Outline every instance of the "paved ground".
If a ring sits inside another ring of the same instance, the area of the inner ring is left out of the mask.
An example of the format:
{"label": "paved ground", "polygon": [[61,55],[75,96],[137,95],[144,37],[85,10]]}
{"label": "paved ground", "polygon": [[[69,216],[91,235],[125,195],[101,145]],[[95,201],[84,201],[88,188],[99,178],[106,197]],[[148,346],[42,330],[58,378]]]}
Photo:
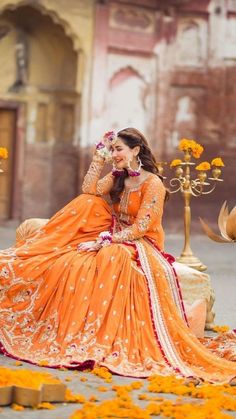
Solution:
{"label": "paved ground", "polygon": [[[226,324],[233,328],[236,328],[236,294],[235,290],[236,280],[236,244],[219,244],[212,242],[207,238],[203,236],[194,236],[192,239],[192,247],[194,252],[208,267],[208,271],[212,280],[212,285],[215,291],[216,299],[214,309],[216,313],[216,324]],[[83,394],[87,397],[94,394],[98,396],[100,400],[113,398],[114,394],[111,390],[103,394],[96,389],[100,385],[105,385],[101,379],[90,374],[82,373],[76,374],[66,371],[53,371],[44,367],[43,370],[52,372],[58,376],[63,380],[68,377],[71,378],[72,382],[65,383],[77,393]],[[64,405],[60,404],[54,411],[34,411],[26,409],[24,412],[17,412],[13,411],[9,408],[4,408],[0,415],[0,419],[65,419],[69,418],[70,414],[77,409],[80,405]],[[166,251],[177,257],[182,249],[183,239],[181,235],[167,235],[166,244]],[[9,227],[8,229],[0,227],[0,248],[4,248],[9,247],[14,240],[14,229]],[[113,384],[119,384],[123,385],[135,379],[113,376]],[[14,366],[14,360],[0,356],[0,364],[7,366]],[[42,368],[29,365],[25,362],[23,366],[17,368],[29,368],[35,370],[42,370]],[[81,376],[87,376],[88,381],[84,382],[80,381]],[[145,389],[147,385],[147,381],[143,380],[144,384],[144,388],[140,391],[146,393]],[[136,401],[140,405],[146,402]],[[232,417],[236,417],[236,413],[231,413]],[[105,384],[108,388],[110,384]],[[166,397],[172,397],[170,394]]]}

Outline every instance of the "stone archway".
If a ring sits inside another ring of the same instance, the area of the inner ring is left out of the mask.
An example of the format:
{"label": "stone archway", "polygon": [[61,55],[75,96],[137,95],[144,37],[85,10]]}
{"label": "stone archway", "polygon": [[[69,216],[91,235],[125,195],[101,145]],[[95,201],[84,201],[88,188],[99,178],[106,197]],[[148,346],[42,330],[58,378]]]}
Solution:
{"label": "stone archway", "polygon": [[[75,136],[75,128],[78,124],[80,109],[80,96],[76,90],[76,85],[79,41],[69,29],[68,24],[57,16],[56,12],[47,10],[40,5],[30,5],[26,1],[5,7],[0,14],[0,41],[0,108],[7,110],[13,103],[18,110],[18,116],[16,134],[10,156],[14,164],[12,168],[12,182],[8,192],[13,196],[12,205],[6,218],[17,217],[23,218],[35,216],[48,217],[77,194],[77,176],[78,152]],[[18,182],[17,193],[15,189]],[[13,199],[16,194],[18,199]],[[21,190],[19,195],[19,186]]]}
{"label": "stone archway", "polygon": [[[134,126],[144,133],[147,129],[147,109],[148,85],[141,75],[136,70],[130,66],[126,66],[128,67],[122,68],[113,75],[109,83],[109,95],[107,105],[107,115],[106,119],[109,120],[111,127],[116,130],[130,126]],[[129,93],[127,97],[127,92]]]}

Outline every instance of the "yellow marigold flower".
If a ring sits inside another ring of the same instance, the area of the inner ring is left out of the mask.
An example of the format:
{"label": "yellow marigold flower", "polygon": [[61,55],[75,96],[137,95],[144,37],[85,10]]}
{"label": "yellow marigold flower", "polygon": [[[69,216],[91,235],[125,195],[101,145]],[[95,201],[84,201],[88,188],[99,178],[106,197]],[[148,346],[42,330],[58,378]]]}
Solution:
{"label": "yellow marigold flower", "polygon": [[138,397],[139,400],[148,400],[149,398],[147,394],[143,393],[144,394],[139,394]]}
{"label": "yellow marigold flower", "polygon": [[131,383],[131,388],[134,389],[139,389],[143,387],[143,383],[140,381],[135,381]]}
{"label": "yellow marigold flower", "polygon": [[196,165],[196,170],[201,171],[207,171],[211,169],[211,166],[209,162],[205,161],[203,162],[201,162],[197,167]]}
{"label": "yellow marigold flower", "polygon": [[149,403],[147,406],[147,410],[150,415],[156,415],[156,416],[160,415],[163,410],[162,406],[160,404],[154,403]]}
{"label": "yellow marigold flower", "polygon": [[22,369],[18,370],[11,369],[3,367],[0,367],[0,386],[9,386],[13,385],[21,387],[27,387],[36,389],[40,389],[43,384],[60,384],[61,382],[60,380],[54,377],[48,373],[42,373],[34,371]]}
{"label": "yellow marigold flower", "polygon": [[190,151],[192,154],[194,158],[199,158],[202,153],[204,149],[202,145],[198,144],[195,140],[182,139],[179,144],[178,148],[182,151]]}
{"label": "yellow marigold flower", "polygon": [[214,158],[211,162],[211,165],[218,167],[223,167],[225,166],[224,163],[220,157],[216,157],[218,158]]}
{"label": "yellow marigold flower", "polygon": [[37,409],[43,409],[52,410],[56,408],[54,405],[48,402],[43,402],[37,405]]}
{"label": "yellow marigold flower", "polygon": [[71,390],[70,389],[66,389],[65,401],[66,400],[68,402],[76,403],[80,403],[82,404],[86,402],[86,400],[84,396],[79,394],[73,394]]}
{"label": "yellow marigold flower", "polygon": [[97,391],[104,392],[108,391],[108,388],[104,386],[99,386],[97,389],[99,390]]}
{"label": "yellow marigold flower", "polygon": [[42,360],[37,364],[40,366],[48,366],[48,364],[49,364],[47,360]]}
{"label": "yellow marigold flower", "polygon": [[100,400],[94,395],[91,395],[89,398],[90,403],[91,402],[96,402]]}
{"label": "yellow marigold flower", "polygon": [[193,140],[189,140],[184,138],[182,139],[181,139],[178,146],[179,150],[184,151],[186,151],[191,148],[191,145]]}
{"label": "yellow marigold flower", "polygon": [[197,143],[196,142],[192,150],[192,156],[195,158],[200,158],[201,155],[204,149],[203,146]]}
{"label": "yellow marigold flower", "polygon": [[0,158],[5,159],[9,158],[8,157],[8,152],[7,148],[3,147],[0,147]]}
{"label": "yellow marigold flower", "polygon": [[18,361],[15,361],[14,365],[17,366],[21,366],[22,364],[22,362],[17,360]]}
{"label": "yellow marigold flower", "polygon": [[11,406],[12,409],[16,411],[23,411],[24,409],[24,407],[15,403],[14,402]]}
{"label": "yellow marigold flower", "polygon": [[106,367],[97,367],[92,370],[92,372],[93,374],[99,376],[101,378],[105,379],[106,382],[110,382],[112,378],[112,374],[110,373]]}
{"label": "yellow marigold flower", "polygon": [[65,380],[67,382],[71,382],[72,380],[72,378],[70,377],[66,377]]}
{"label": "yellow marigold flower", "polygon": [[218,326],[220,325],[215,325],[212,330],[218,333],[224,333],[230,330],[230,328],[226,325]]}
{"label": "yellow marigold flower", "polygon": [[176,159],[172,160],[172,162],[170,163],[170,167],[175,167],[181,164],[182,162],[182,160],[180,159]]}

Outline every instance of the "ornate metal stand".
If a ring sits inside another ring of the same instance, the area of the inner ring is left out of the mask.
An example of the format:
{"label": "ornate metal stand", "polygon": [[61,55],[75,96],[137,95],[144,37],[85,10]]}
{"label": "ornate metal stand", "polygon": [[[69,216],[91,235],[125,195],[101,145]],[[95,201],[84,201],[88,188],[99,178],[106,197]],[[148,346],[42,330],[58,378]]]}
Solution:
{"label": "ornate metal stand", "polygon": [[[197,168],[198,172],[196,178],[192,179],[191,174],[191,166],[194,167],[195,163],[191,161],[192,157],[192,149],[188,149],[184,151],[184,157],[183,161],[179,160],[175,160],[176,164],[173,165],[175,172],[175,177],[171,178],[169,182],[170,186],[171,186],[170,193],[174,193],[181,192],[184,202],[184,246],[180,256],[177,259],[178,262],[183,263],[200,271],[204,271],[208,268],[194,255],[190,245],[191,208],[190,204],[192,196],[197,197],[209,194],[213,192],[218,182],[222,182],[223,180],[219,178],[222,170],[214,165],[211,172],[213,177],[208,177],[206,171],[210,169],[210,164],[206,162],[209,168],[202,170]],[[158,164],[164,165],[162,162]]]}

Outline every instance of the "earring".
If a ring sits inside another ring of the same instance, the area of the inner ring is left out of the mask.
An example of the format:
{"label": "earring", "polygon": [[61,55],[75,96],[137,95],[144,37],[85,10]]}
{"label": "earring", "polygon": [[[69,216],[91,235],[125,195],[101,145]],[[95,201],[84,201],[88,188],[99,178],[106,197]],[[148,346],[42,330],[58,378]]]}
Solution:
{"label": "earring", "polygon": [[137,160],[137,161],[139,165],[137,169],[135,170],[131,168],[130,163],[130,159],[128,162],[128,169],[127,167],[128,175],[131,177],[141,176],[140,175],[141,168],[143,165],[138,155]]}
{"label": "earring", "polygon": [[113,161],[112,175],[115,177],[118,177],[123,175],[125,172],[125,170],[124,169],[120,169],[116,168],[115,164],[114,163]]}

